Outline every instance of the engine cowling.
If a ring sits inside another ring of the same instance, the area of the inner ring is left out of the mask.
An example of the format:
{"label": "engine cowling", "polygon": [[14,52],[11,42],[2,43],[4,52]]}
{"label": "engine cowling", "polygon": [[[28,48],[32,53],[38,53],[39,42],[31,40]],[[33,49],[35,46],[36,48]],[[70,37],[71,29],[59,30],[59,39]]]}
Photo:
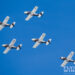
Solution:
{"label": "engine cowling", "polygon": [[30,14],[30,12],[26,11],[25,10],[24,14]]}
{"label": "engine cowling", "polygon": [[32,38],[32,42],[33,41],[35,42],[39,40],[35,38]]}
{"label": "engine cowling", "polygon": [[8,47],[8,45],[6,44],[2,44],[3,47]]}

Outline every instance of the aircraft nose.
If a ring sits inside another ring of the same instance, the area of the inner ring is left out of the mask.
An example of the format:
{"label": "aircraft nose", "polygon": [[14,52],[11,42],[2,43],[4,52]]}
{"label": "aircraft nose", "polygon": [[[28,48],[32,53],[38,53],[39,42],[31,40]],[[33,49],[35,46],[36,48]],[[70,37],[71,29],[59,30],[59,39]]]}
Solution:
{"label": "aircraft nose", "polygon": [[61,59],[64,59],[66,57],[61,57]]}
{"label": "aircraft nose", "polygon": [[30,39],[33,41],[34,41],[34,38]]}
{"label": "aircraft nose", "polygon": [[29,12],[25,11],[24,14],[27,14]]}

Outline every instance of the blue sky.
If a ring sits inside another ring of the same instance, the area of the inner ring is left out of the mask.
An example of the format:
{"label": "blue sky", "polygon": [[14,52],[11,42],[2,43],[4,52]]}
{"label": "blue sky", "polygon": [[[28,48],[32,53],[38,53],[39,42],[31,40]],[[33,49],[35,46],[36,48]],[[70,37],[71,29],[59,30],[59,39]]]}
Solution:
{"label": "blue sky", "polygon": [[[13,22],[11,21],[16,21],[16,24],[14,28],[10,29],[9,28],[5,28],[1,31],[0,32],[0,75],[57,75],[64,75],[63,69],[60,66],[62,62],[59,58],[61,57],[59,56],[67,56],[71,51],[75,51],[75,1],[73,0],[1,0],[0,3],[0,21],[4,21],[3,20],[6,16],[10,16],[11,17],[9,23]],[[10,51],[7,55],[3,55],[2,52],[3,52],[5,48],[4,49],[1,45],[6,43],[10,43],[10,41],[14,38],[18,39],[17,40],[17,42],[15,44],[16,46],[21,43],[23,44],[23,46],[21,50],[19,51],[14,50]],[[43,32],[47,34],[46,35],[45,40],[49,40],[47,39],[52,38],[52,43],[46,47],[45,44],[40,45],[38,48],[34,49],[32,47],[34,43],[34,42],[31,41],[32,38],[39,38],[40,36]],[[33,9],[34,6],[38,6],[39,8],[37,12],[38,13],[43,10],[45,12],[43,16],[40,19],[36,17],[34,17],[27,22],[25,20],[26,15],[24,15],[24,11],[28,11]],[[68,65],[72,65],[70,62]],[[73,74],[68,74],[71,75]]]}

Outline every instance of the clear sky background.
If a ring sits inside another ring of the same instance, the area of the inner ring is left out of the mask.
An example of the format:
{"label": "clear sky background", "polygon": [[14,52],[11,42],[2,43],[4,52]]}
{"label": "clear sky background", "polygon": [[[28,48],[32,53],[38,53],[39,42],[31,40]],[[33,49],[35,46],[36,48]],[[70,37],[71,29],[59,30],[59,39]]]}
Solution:
{"label": "clear sky background", "polygon": [[[4,21],[3,20],[6,16],[10,16],[11,17],[9,23],[12,23],[12,21],[16,21],[16,24],[14,28],[10,29],[9,27],[5,28],[1,31],[0,30],[0,75],[65,75],[62,68],[60,66],[63,61],[61,60],[60,59],[61,56],[67,56],[71,51],[75,51],[75,1],[73,0],[1,0],[0,3],[0,21]],[[16,46],[21,43],[24,45],[20,51],[12,50],[6,55],[3,54],[4,49],[1,45],[4,44],[10,43],[13,38],[16,38],[17,40],[17,42],[15,44]],[[37,12],[38,13],[43,10],[45,12],[43,16],[40,19],[36,17],[34,17],[27,22],[25,20],[26,15],[24,15],[24,11],[30,11],[36,6],[40,7],[39,8]],[[46,39],[46,41],[50,38],[52,38],[52,42],[51,44],[47,46],[44,44],[42,44],[35,49],[32,48],[32,47],[34,44],[31,39],[34,38],[39,38],[42,33],[46,33],[45,41]],[[69,63],[66,65],[74,65],[70,63]],[[73,74],[68,74],[71,75]]]}

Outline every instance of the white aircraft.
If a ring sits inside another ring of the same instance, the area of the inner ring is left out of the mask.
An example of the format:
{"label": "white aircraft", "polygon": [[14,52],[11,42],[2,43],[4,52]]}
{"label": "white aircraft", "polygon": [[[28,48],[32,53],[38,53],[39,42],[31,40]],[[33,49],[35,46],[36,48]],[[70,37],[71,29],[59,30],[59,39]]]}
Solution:
{"label": "white aircraft", "polygon": [[0,30],[1,30],[5,27],[10,26],[8,27],[13,28],[16,22],[14,22],[11,24],[7,24],[8,21],[10,17],[8,16],[7,15],[3,22],[0,22]]}
{"label": "white aircraft", "polygon": [[41,37],[39,39],[33,38],[32,37],[32,41],[36,42],[33,46],[33,48],[35,48],[41,44],[42,43],[46,43],[47,46],[50,42],[51,44],[51,40],[53,39],[48,39],[50,40],[46,41],[43,40],[46,35],[45,33],[42,33]]}
{"label": "white aircraft", "polygon": [[69,57],[60,57],[61,60],[65,60],[64,61],[61,65],[61,67],[67,66],[65,65],[69,62],[74,62],[75,65],[75,60],[70,59],[72,58],[74,54],[73,50],[68,56]]}
{"label": "white aircraft", "polygon": [[5,47],[6,47],[6,48],[3,53],[3,54],[7,54],[11,49],[21,50],[20,49],[22,46],[22,44],[18,45],[17,47],[15,46],[14,45],[16,41],[16,39],[13,39],[10,44],[4,44],[1,46]]}
{"label": "white aircraft", "polygon": [[33,17],[34,16],[38,16],[39,19],[44,13],[43,10],[41,13],[37,14],[36,12],[38,9],[38,7],[36,5],[33,10],[30,12],[31,11],[26,11],[23,13],[28,15],[28,16],[25,20],[27,21]]}

